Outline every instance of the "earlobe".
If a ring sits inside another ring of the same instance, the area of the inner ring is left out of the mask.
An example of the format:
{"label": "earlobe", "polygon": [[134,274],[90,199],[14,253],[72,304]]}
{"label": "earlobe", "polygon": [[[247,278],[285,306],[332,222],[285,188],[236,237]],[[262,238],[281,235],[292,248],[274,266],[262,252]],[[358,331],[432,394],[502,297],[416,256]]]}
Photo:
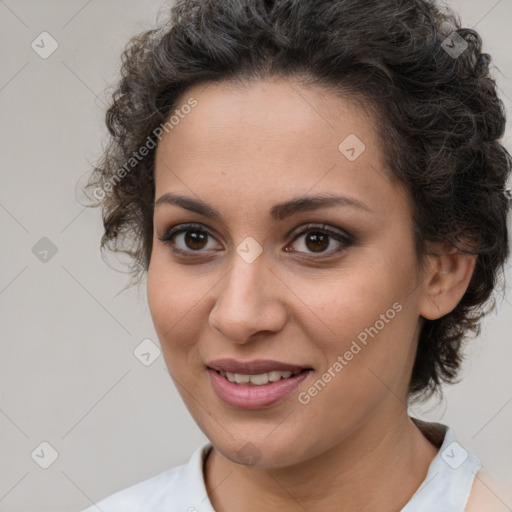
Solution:
{"label": "earlobe", "polygon": [[467,289],[474,271],[477,256],[462,252],[452,247],[449,251],[431,257],[431,264],[425,280],[423,284],[423,292],[420,301],[420,315],[429,320],[435,320],[449,313],[455,308],[462,298]]}

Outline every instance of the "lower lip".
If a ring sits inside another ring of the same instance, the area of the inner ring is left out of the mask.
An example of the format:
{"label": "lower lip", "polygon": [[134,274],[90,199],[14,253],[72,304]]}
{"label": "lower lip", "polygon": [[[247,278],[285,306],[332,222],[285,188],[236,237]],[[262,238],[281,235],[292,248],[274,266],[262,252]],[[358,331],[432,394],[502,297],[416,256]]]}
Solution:
{"label": "lower lip", "polygon": [[229,381],[214,370],[208,369],[213,388],[221,400],[230,406],[243,409],[257,409],[272,405],[290,395],[309,374],[311,370],[303,371],[293,377],[274,382],[270,382],[266,385],[252,386],[240,385]]}

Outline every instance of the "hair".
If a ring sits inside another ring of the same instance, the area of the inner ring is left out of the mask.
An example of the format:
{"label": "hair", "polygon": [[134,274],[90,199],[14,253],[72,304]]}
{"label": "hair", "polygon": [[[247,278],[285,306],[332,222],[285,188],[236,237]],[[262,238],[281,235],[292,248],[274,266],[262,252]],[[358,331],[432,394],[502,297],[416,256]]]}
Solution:
{"label": "hair", "polygon": [[[164,23],[131,39],[122,53],[121,75],[105,117],[110,138],[86,185],[102,207],[104,230],[101,247],[130,256],[130,270],[136,282],[148,268],[152,247],[154,188],[154,158],[158,135],[187,89],[196,84],[218,82],[246,84],[259,79],[284,78],[308,85],[324,86],[347,97],[360,98],[374,111],[387,163],[394,178],[409,189],[413,204],[414,243],[420,263],[434,242],[446,243],[466,253],[477,255],[475,271],[464,295],[453,311],[436,320],[423,319],[409,390],[409,397],[424,398],[439,390],[443,382],[454,382],[463,358],[463,342],[466,335],[480,333],[480,319],[496,306],[492,294],[508,255],[507,212],[510,204],[505,189],[512,158],[500,142],[505,130],[505,111],[489,71],[490,55],[481,52],[481,38],[475,30],[462,28],[456,14],[427,0],[177,0]],[[144,158],[136,158],[142,146],[149,148]],[[447,51],[453,46],[460,55]]]}

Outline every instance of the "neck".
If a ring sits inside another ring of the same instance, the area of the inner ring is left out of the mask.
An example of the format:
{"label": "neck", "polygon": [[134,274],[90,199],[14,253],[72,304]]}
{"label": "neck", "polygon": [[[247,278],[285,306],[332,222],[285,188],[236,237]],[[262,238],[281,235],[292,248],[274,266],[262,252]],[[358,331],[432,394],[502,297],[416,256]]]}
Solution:
{"label": "neck", "polygon": [[332,511],[399,510],[407,503],[425,478],[430,464],[438,451],[411,421],[403,408],[401,414],[376,414],[330,450],[313,458],[290,467],[266,469],[236,465],[213,448],[205,464],[205,478],[208,495],[216,512],[254,512],[277,509],[281,511],[312,510]]}

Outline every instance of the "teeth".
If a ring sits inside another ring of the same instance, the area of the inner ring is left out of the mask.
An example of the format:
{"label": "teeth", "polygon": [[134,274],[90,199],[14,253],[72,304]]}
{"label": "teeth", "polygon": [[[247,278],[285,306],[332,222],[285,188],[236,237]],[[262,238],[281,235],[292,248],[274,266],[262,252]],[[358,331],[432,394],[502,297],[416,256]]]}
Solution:
{"label": "teeth", "polygon": [[[276,371],[272,371],[268,373],[269,377],[269,381],[274,382],[280,380],[282,375],[284,372]],[[287,373],[292,373],[290,372],[285,372]],[[289,377],[289,376],[290,375],[286,376]]]}
{"label": "teeth", "polygon": [[233,383],[242,384],[264,385],[270,382],[276,382],[282,379],[290,378],[293,374],[291,371],[271,371],[271,372],[254,375],[247,375],[229,372],[220,371],[219,373],[223,376],[227,378],[227,380]]}
{"label": "teeth", "polygon": [[235,374],[235,380],[237,384],[247,383],[250,381],[250,377],[249,375]]}
{"label": "teeth", "polygon": [[250,376],[250,382],[255,385],[263,385],[268,383],[269,381],[269,376],[268,372],[263,374],[253,375]]}

